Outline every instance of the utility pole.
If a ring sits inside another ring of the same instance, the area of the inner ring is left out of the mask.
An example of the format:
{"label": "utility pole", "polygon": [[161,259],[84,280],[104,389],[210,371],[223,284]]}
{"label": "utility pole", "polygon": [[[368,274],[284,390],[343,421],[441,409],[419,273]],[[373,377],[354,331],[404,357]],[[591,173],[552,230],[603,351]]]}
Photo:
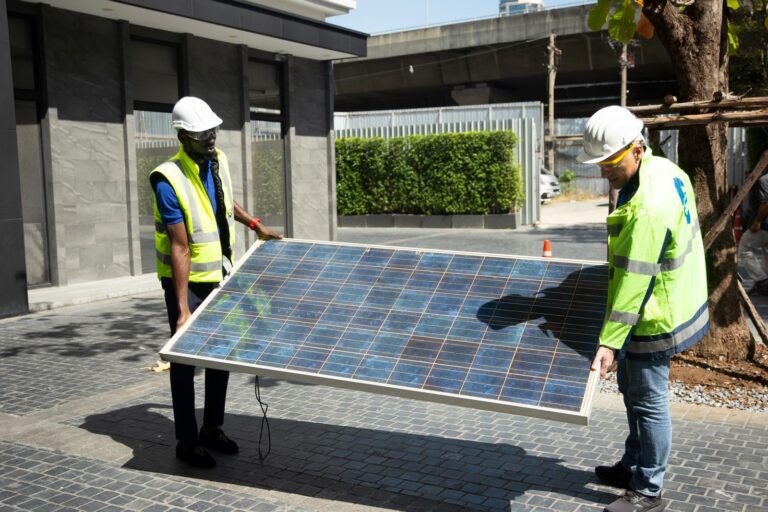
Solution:
{"label": "utility pole", "polygon": [[626,107],[627,93],[627,70],[629,66],[628,61],[627,44],[622,44],[622,52],[620,57],[621,79],[620,104],[621,106]]}
{"label": "utility pole", "polygon": [[547,47],[548,54],[548,129],[549,141],[547,147],[547,166],[551,174],[555,172],[555,144],[556,144],[554,103],[555,85],[555,81],[557,69],[556,64],[556,56],[562,53],[555,45],[556,34],[552,32],[549,37],[549,43]]}
{"label": "utility pole", "polygon": [[[629,66],[628,61],[628,48],[627,44],[622,44],[622,51],[619,59],[620,71],[620,105],[626,108],[627,94],[627,70]],[[609,214],[615,210],[618,199],[618,190],[614,189],[609,189],[609,199],[608,206]]]}

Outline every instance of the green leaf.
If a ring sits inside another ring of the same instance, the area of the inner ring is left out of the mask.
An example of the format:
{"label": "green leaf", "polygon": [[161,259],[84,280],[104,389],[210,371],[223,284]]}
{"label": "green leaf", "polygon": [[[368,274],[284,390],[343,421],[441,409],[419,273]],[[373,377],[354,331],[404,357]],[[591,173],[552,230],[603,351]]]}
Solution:
{"label": "green leaf", "polygon": [[737,33],[732,28],[732,24],[728,21],[728,29],[727,31],[729,47],[729,52],[733,53],[737,51],[739,47],[739,39]]}
{"label": "green leaf", "polygon": [[726,1],[728,8],[735,10],[736,10],[740,7],[739,0],[726,0]]}
{"label": "green leaf", "polygon": [[588,20],[588,27],[593,31],[600,31],[605,24],[612,4],[612,0],[598,0],[595,6],[589,11]]}
{"label": "green leaf", "polygon": [[625,44],[629,42],[635,34],[636,26],[635,16],[636,14],[636,8],[633,0],[623,0],[621,7],[608,19],[608,30],[609,34],[612,38]]}

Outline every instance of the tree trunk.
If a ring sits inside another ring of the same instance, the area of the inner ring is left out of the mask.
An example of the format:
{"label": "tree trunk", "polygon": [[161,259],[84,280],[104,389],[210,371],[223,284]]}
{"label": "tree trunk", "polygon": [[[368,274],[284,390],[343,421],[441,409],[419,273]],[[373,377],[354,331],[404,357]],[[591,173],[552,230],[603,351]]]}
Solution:
{"label": "tree trunk", "polygon": [[[727,34],[722,0],[698,0],[682,10],[667,0],[646,1],[643,11],[651,21],[675,68],[681,101],[711,100],[716,91],[728,92],[728,69]],[[710,358],[744,359],[748,357],[750,338],[736,284],[736,246],[729,230],[725,230],[712,246],[707,255],[707,276],[710,294],[710,333],[692,350],[698,355]],[[696,197],[702,235],[706,234],[728,203],[726,172],[727,124],[713,123],[706,126],[680,128],[678,143],[679,164],[691,177]]]}

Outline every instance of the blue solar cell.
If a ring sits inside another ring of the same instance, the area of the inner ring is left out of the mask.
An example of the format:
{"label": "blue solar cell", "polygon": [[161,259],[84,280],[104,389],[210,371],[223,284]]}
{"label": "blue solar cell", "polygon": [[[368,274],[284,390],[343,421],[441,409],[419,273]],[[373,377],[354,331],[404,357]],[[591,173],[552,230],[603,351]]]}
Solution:
{"label": "blue solar cell", "polygon": [[207,335],[200,334],[193,332],[189,332],[174,345],[174,349],[178,352],[186,354],[197,354],[198,352],[208,339]]}
{"label": "blue solar cell", "polygon": [[443,315],[453,317],[457,317],[464,299],[464,296],[453,295],[441,293],[435,293],[432,297],[426,309],[426,313],[431,314]]}
{"label": "blue solar cell", "polygon": [[451,262],[452,256],[451,254],[437,253],[424,253],[422,256],[417,267],[418,270],[422,271],[426,270],[427,271],[438,272],[442,273],[446,271]]}
{"label": "blue solar cell", "polygon": [[338,249],[338,246],[333,246],[316,244],[311,246],[311,247],[304,257],[308,260],[322,261],[326,262],[331,260]]}
{"label": "blue solar cell", "polygon": [[409,251],[397,251],[392,256],[389,261],[387,266],[391,268],[404,269],[412,270],[417,266],[421,257],[420,253]]}
{"label": "blue solar cell", "polygon": [[283,250],[279,254],[281,258],[286,258],[299,259],[303,258],[312,247],[312,244],[302,243],[283,244],[265,243],[259,250],[260,253],[264,252],[268,254],[272,253],[277,256],[278,252],[271,252],[273,247],[276,251],[278,247],[283,247]]}
{"label": "blue solar cell", "polygon": [[337,303],[344,304],[358,305],[362,303],[370,292],[372,288],[370,286],[347,284],[345,284],[335,296],[335,300]]}
{"label": "blue solar cell", "polygon": [[349,324],[355,327],[373,329],[379,329],[386,318],[387,312],[383,310],[366,308],[365,309],[360,308]]}
{"label": "blue solar cell", "polygon": [[503,293],[506,285],[506,281],[499,278],[477,277],[474,281],[469,292],[473,295],[494,298],[501,296]]}
{"label": "blue solar cell", "polygon": [[316,371],[323,366],[330,353],[330,350],[324,350],[306,347],[298,350],[288,365],[289,368],[305,371]]}
{"label": "blue solar cell", "polygon": [[478,343],[470,343],[448,340],[443,343],[435,363],[460,366],[467,369],[472,363],[478,350]]}
{"label": "blue solar cell", "polygon": [[292,273],[296,269],[299,264],[299,262],[295,260],[282,259],[273,260],[273,261],[263,272],[264,275],[280,276],[284,276]]}
{"label": "blue solar cell", "polygon": [[318,280],[324,281],[343,282],[347,279],[349,275],[354,269],[353,265],[336,264],[332,266],[326,265],[317,277]]}
{"label": "blue solar cell", "polygon": [[298,347],[294,345],[286,343],[271,342],[260,355],[258,362],[264,364],[285,367],[293,357],[298,349]]}
{"label": "blue solar cell", "polygon": [[357,312],[357,308],[349,306],[330,304],[327,307],[320,318],[318,324],[334,326],[337,328],[345,328]]}
{"label": "blue solar cell", "polygon": [[377,331],[364,329],[348,328],[340,338],[336,346],[339,349],[348,352],[356,352],[365,353],[369,350]]}
{"label": "blue solar cell", "polygon": [[424,314],[420,319],[414,330],[414,335],[444,339],[448,334],[455,319],[448,317]]}
{"label": "blue solar cell", "polygon": [[215,336],[211,336],[199,350],[198,355],[206,357],[219,358],[226,358],[237,344],[240,339],[236,337],[232,338],[222,338]]}
{"label": "blue solar cell", "polygon": [[447,270],[449,273],[462,274],[467,274],[473,277],[478,271],[482,263],[482,259],[475,256],[469,256],[455,255],[452,260]]}
{"label": "blue solar cell", "polygon": [[307,322],[315,322],[323,313],[327,305],[321,303],[302,301],[297,304],[291,316],[295,319]]}
{"label": "blue solar cell", "polygon": [[548,263],[544,261],[530,260],[517,260],[510,276],[516,278],[536,279],[540,279],[544,277]]}
{"label": "blue solar cell", "polygon": [[379,268],[386,266],[391,257],[394,253],[394,251],[389,249],[377,249],[373,248],[365,251],[359,261],[361,265],[371,266]]}
{"label": "blue solar cell", "polygon": [[460,390],[463,384],[467,373],[467,369],[440,365],[434,365],[424,385],[424,389],[449,393],[454,393]]}
{"label": "blue solar cell", "polygon": [[363,302],[363,307],[372,307],[385,309],[389,309],[396,303],[401,291],[387,288],[373,288]]}
{"label": "blue solar cell", "polygon": [[[301,278],[313,280],[325,269],[326,263],[315,261],[302,261],[295,266],[291,273],[291,278]],[[284,274],[276,274],[279,275],[286,275]]]}
{"label": "blue solar cell", "polygon": [[358,367],[363,355],[337,351],[335,351],[330,354],[322,368],[322,373],[334,376],[345,377],[352,377],[356,368]]}
{"label": "blue solar cell", "polygon": [[391,384],[412,387],[414,386],[421,387],[425,381],[431,369],[431,364],[422,363],[400,360],[396,365],[390,375],[388,383]]}
{"label": "blue solar cell", "polygon": [[400,356],[407,341],[407,338],[401,335],[385,333],[380,333],[375,338],[369,349],[369,354],[385,356],[396,358]]}
{"label": "blue solar cell", "polygon": [[227,360],[251,364],[255,364],[269,343],[262,341],[249,341],[243,340],[227,355]]}
{"label": "blue solar cell", "polygon": [[339,332],[338,328],[331,326],[322,326],[318,325],[306,336],[305,344],[320,347],[334,347],[336,344],[339,336]]}
{"label": "blue solar cell", "polygon": [[390,312],[382,326],[382,330],[388,332],[393,332],[398,333],[399,336],[412,334],[418,322],[421,314],[403,311],[393,311]]}
{"label": "blue solar cell", "polygon": [[436,358],[442,345],[442,341],[430,338],[414,336],[411,336],[402,353],[402,358],[413,361],[426,361],[433,362]]}
{"label": "blue solar cell", "polygon": [[[286,298],[300,298],[304,296],[312,283],[308,281],[298,279],[294,279],[283,283],[273,291],[273,295]],[[260,290],[268,293],[268,290],[264,289],[257,281],[256,287]]]}
{"label": "blue solar cell", "polygon": [[493,277],[506,279],[511,273],[516,262],[514,260],[495,258],[486,258],[483,263],[479,271],[479,275],[485,277]]}
{"label": "blue solar cell", "polygon": [[372,355],[368,355],[363,358],[354,375],[356,377],[366,381],[377,382],[386,382],[396,363],[395,359]]}
{"label": "blue solar cell", "polygon": [[505,381],[505,374],[478,371],[474,369],[467,374],[462,390],[462,394],[490,399],[497,399],[500,394]]}
{"label": "blue solar cell", "polygon": [[508,372],[514,355],[514,349],[506,347],[487,345],[483,345],[478,347],[474,361],[472,361],[472,369],[484,370],[498,372],[504,375]]}
{"label": "blue solar cell", "polygon": [[435,272],[421,272],[413,274],[406,285],[406,289],[425,290],[433,291],[436,287],[442,278],[442,274]]}
{"label": "blue solar cell", "polygon": [[313,326],[309,324],[294,322],[286,322],[275,336],[275,338],[284,341],[299,343],[304,341],[312,330]]}
{"label": "blue solar cell", "polygon": [[267,368],[299,377],[308,373],[321,377],[348,379],[352,382],[439,393],[557,410],[566,415],[583,415],[591,362],[605,309],[607,272],[605,265],[473,255],[284,240],[263,242],[226,282],[176,339],[163,350],[163,354],[178,354],[183,362],[204,364],[211,359],[252,366],[258,372]]}
{"label": "blue solar cell", "polygon": [[380,269],[373,267],[356,267],[350,274],[347,279],[348,283],[366,284],[370,284],[374,283],[381,273]]}
{"label": "blue solar cell", "polygon": [[399,296],[392,309],[418,312],[422,312],[425,310],[431,299],[431,294],[426,292],[403,290]]}
{"label": "blue solar cell", "polygon": [[412,271],[408,270],[396,269],[389,268],[382,271],[378,278],[377,285],[385,287],[402,289],[410,278]]}
{"label": "blue solar cell", "polygon": [[304,297],[305,299],[327,303],[330,303],[338,292],[341,286],[341,283],[327,283],[317,281],[307,291]]}
{"label": "blue solar cell", "polygon": [[473,276],[454,275],[446,274],[440,282],[437,289],[442,292],[447,292],[456,294],[465,295],[470,289],[473,282]]}

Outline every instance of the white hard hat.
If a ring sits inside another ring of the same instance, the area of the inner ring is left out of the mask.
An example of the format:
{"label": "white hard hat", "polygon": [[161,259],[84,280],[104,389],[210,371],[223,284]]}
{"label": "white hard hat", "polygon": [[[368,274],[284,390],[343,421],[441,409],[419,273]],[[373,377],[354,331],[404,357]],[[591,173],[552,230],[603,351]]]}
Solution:
{"label": "white hard hat", "polygon": [[181,129],[192,132],[201,132],[219,126],[223,121],[212,110],[206,102],[196,97],[187,96],[178,100],[174,106],[172,113],[172,127],[177,130]]}
{"label": "white hard hat", "polygon": [[609,106],[599,110],[591,116],[586,125],[583,137],[583,149],[577,158],[583,163],[591,164],[600,162],[635,141],[642,138],[643,122],[623,106]]}

